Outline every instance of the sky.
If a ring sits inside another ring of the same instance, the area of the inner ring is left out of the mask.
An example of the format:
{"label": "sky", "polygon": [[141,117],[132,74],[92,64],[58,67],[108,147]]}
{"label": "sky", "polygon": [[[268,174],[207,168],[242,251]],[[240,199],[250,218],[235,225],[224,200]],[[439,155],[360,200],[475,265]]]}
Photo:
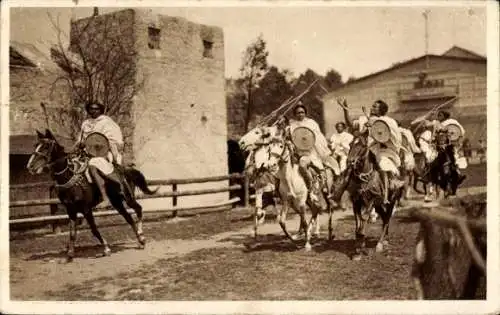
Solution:
{"label": "sky", "polygon": [[[184,17],[194,22],[223,27],[225,41],[226,77],[238,77],[243,53],[248,44],[261,34],[267,43],[269,52],[269,63],[281,69],[287,68],[297,75],[309,68],[323,75],[332,68],[340,72],[344,80],[351,76],[360,77],[387,68],[394,63],[420,56],[425,53],[425,20],[422,13],[426,9],[430,10],[428,24],[429,35],[428,45],[430,54],[441,54],[454,45],[456,45],[486,56],[486,10],[481,7],[390,7],[341,7],[337,6],[309,7],[263,6],[259,7],[189,7],[155,8],[159,14]],[[55,32],[47,16],[47,12],[58,18],[63,31],[69,33],[69,21],[72,14],[77,18],[90,16],[94,10],[90,7],[73,9],[67,8],[33,8],[11,9],[11,39],[23,42],[41,41],[46,42],[55,42]],[[100,14],[118,10],[123,8],[101,8]]]}

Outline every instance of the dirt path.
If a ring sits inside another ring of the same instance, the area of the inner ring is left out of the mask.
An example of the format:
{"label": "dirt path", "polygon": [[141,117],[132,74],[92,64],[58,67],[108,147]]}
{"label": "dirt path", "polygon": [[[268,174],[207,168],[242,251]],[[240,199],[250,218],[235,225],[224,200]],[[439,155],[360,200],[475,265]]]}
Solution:
{"label": "dirt path", "polygon": [[[129,241],[113,245],[120,250],[114,251],[111,256],[98,258],[78,257],[70,264],[66,263],[60,255],[55,253],[45,253],[38,259],[28,259],[28,254],[12,256],[10,261],[11,299],[16,300],[38,300],[45,296],[48,290],[56,291],[62,289],[68,285],[77,284],[90,279],[106,277],[111,277],[122,272],[137,270],[146,265],[152,264],[159,260],[182,256],[202,249],[238,247],[242,245],[235,245],[234,238],[248,239],[251,234],[252,228],[250,220],[248,226],[244,228],[217,234],[206,239],[188,240],[170,239],[158,241],[150,241],[144,250],[137,249],[136,241]],[[282,233],[281,228],[271,219],[259,228],[259,235]],[[296,231],[298,227],[298,217],[286,221],[290,231]],[[334,213],[334,222],[345,217],[352,215],[351,211],[339,212]],[[329,217],[325,214],[320,216],[319,221],[322,226],[327,226]],[[405,208],[423,204],[422,202],[410,200]],[[474,193],[477,188],[462,193]],[[320,237],[325,238],[326,234]]]}

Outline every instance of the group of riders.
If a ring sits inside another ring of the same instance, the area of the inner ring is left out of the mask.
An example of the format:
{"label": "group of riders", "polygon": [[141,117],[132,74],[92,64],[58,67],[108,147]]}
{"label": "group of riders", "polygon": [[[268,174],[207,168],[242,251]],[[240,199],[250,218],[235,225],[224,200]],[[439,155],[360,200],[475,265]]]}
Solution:
{"label": "group of riders", "polygon": [[[403,172],[413,170],[415,166],[415,155],[420,154],[424,156],[426,165],[430,166],[436,158],[438,150],[436,140],[439,133],[448,132],[447,127],[452,124],[457,126],[460,130],[460,136],[449,143],[453,149],[459,186],[466,177],[460,170],[467,168],[467,163],[461,151],[461,144],[465,131],[459,122],[452,118],[450,113],[445,110],[438,110],[436,119],[432,119],[432,112],[411,122],[410,129],[403,128],[399,122],[387,115],[389,107],[383,100],[378,100],[373,103],[368,114],[363,107],[364,114],[354,121],[351,117],[350,109],[345,99],[338,99],[337,101],[344,113],[345,122],[337,122],[335,126],[336,131],[328,141],[321,131],[317,122],[307,116],[307,107],[300,103],[294,107],[293,118],[289,122],[289,131],[292,135],[296,128],[305,127],[312,131],[315,137],[314,148],[299,158],[299,170],[309,189],[313,179],[311,173],[306,170],[310,166],[318,173],[324,192],[329,192],[326,188],[326,168],[329,167],[336,176],[344,174],[349,167],[347,163],[349,151],[354,140],[361,135],[366,135],[368,140],[368,146],[376,158],[380,175],[383,182],[383,203],[388,204],[388,193],[391,186],[396,189],[404,187],[405,182],[401,176]],[[376,141],[371,136],[371,129],[376,121],[383,121],[389,129],[388,140],[384,142]],[[337,188],[335,193],[330,192],[327,197],[334,205],[338,204],[343,193],[349,184],[347,180]]]}
{"label": "group of riders", "polygon": [[[439,132],[446,131],[448,125],[452,124],[459,127],[461,136],[452,143],[454,151],[459,184],[465,179],[465,175],[461,174],[459,170],[467,167],[466,161],[460,150],[465,131],[459,122],[453,119],[448,111],[442,110],[438,111],[436,119],[432,119],[432,112],[416,119],[411,124],[411,130],[404,128],[394,119],[387,115],[389,107],[383,100],[378,100],[373,103],[368,114],[365,110],[363,115],[354,120],[350,117],[350,109],[345,99],[336,100],[344,112],[345,122],[338,122],[335,126],[336,131],[328,141],[322,132],[317,122],[307,116],[307,108],[301,103],[295,106],[293,112],[293,118],[288,121],[289,132],[293,134],[294,130],[300,127],[305,127],[314,133],[315,139],[314,148],[306,154],[301,154],[299,161],[299,169],[309,187],[312,181],[311,174],[306,169],[311,166],[317,171],[324,187],[326,187],[326,174],[325,167],[331,168],[334,174],[338,176],[344,173],[348,169],[347,160],[348,154],[352,143],[358,135],[368,134],[368,145],[376,158],[384,188],[383,201],[387,204],[389,187],[401,188],[405,184],[400,175],[402,169],[412,170],[415,165],[414,155],[420,153],[424,155],[427,164],[431,164],[438,154],[435,144],[436,136]],[[89,117],[82,123],[80,135],[74,149],[82,148],[88,135],[98,132],[107,138],[109,145],[109,151],[107,156],[95,156],[90,158],[88,164],[89,168],[90,180],[95,182],[101,193],[103,200],[102,207],[110,204],[106,191],[105,184],[106,180],[117,182],[124,192],[123,181],[115,168],[121,167],[123,160],[123,136],[119,125],[110,117],[105,114],[105,106],[97,102],[89,102],[85,108]],[[385,143],[375,141],[369,136],[371,128],[376,121],[383,121],[390,130],[390,135]],[[328,198],[337,203],[348,183],[346,182],[337,192],[334,196],[330,194]]]}

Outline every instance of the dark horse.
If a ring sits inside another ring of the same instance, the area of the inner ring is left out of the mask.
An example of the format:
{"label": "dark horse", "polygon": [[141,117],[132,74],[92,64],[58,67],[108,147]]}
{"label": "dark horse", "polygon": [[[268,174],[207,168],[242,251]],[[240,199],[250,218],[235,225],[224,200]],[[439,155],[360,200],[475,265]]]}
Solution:
{"label": "dark horse", "polygon": [[[438,193],[437,188],[439,188],[444,191],[444,197],[446,198],[451,195],[455,195],[458,188],[465,178],[465,176],[460,177],[458,171],[456,164],[453,145],[448,141],[448,135],[446,131],[439,131],[436,136],[436,146],[437,156],[431,163],[427,163],[422,153],[415,157],[416,162],[415,173],[414,190],[419,193],[422,193],[428,196],[427,186],[430,184],[436,186],[436,193]],[[424,190],[422,191],[417,188],[418,182],[422,182]]]}
{"label": "dark horse", "polygon": [[352,259],[357,260],[361,259],[361,254],[365,249],[365,226],[371,209],[374,208],[382,220],[382,231],[376,246],[376,251],[379,252],[383,250],[386,235],[388,234],[389,223],[392,216],[395,205],[402,196],[404,187],[397,189],[393,187],[389,187],[388,204],[383,204],[383,181],[380,176],[378,164],[375,156],[370,150],[368,146],[368,139],[366,134],[361,134],[356,137],[352,143],[347,159],[348,169],[345,179],[347,181],[347,187],[353,206],[356,227],[355,231],[356,235],[356,239],[355,252]]}
{"label": "dark horse", "polygon": [[[101,235],[97,228],[92,210],[102,201],[102,197],[95,183],[89,183],[84,171],[85,167],[76,163],[58,142],[50,131],[46,130],[45,135],[37,131],[38,139],[35,149],[28,163],[27,168],[32,174],[40,174],[46,167],[56,182],[56,187],[59,199],[66,209],[70,220],[69,225],[69,241],[67,251],[67,258],[68,262],[72,261],[74,254],[74,246],[77,231],[76,226],[77,214],[81,213],[86,219],[93,234],[104,247],[104,254],[109,255],[111,251],[106,241]],[[142,228],[142,206],[135,200],[134,191],[136,186],[146,194],[153,194],[157,191],[149,190],[144,176],[141,172],[131,167],[122,167],[115,164],[115,169],[125,177],[125,188],[128,184],[128,192],[121,193],[119,184],[111,181],[106,182],[106,188],[111,204],[125,219],[132,227],[138,240],[140,248],[144,248],[145,244]],[[137,224],[124,206],[123,201],[134,210],[137,216]]]}

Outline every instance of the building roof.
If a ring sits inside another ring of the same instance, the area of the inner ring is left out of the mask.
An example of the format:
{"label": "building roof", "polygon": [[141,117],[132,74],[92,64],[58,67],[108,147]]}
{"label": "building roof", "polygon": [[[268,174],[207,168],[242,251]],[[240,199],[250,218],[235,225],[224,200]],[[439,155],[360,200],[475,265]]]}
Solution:
{"label": "building roof", "polygon": [[442,56],[453,57],[467,58],[474,59],[482,59],[486,60],[486,57],[483,56],[471,51],[461,47],[455,46],[454,46],[448,50],[444,53],[443,52]]}
{"label": "building roof", "polygon": [[339,87],[333,91],[341,89],[377,76],[403,67],[409,64],[420,61],[428,57],[430,58],[448,60],[464,61],[473,62],[486,63],[487,59],[483,56],[457,46],[454,46],[441,55],[429,54],[414,58],[404,61],[396,63],[392,66],[388,68],[379,71],[350,81]]}
{"label": "building roof", "polygon": [[58,67],[51,58],[50,56],[43,52],[44,50],[38,45],[34,44],[15,41],[11,40],[9,44],[9,65],[16,67],[16,66],[21,67],[37,68],[41,70],[48,69],[55,69]]}

